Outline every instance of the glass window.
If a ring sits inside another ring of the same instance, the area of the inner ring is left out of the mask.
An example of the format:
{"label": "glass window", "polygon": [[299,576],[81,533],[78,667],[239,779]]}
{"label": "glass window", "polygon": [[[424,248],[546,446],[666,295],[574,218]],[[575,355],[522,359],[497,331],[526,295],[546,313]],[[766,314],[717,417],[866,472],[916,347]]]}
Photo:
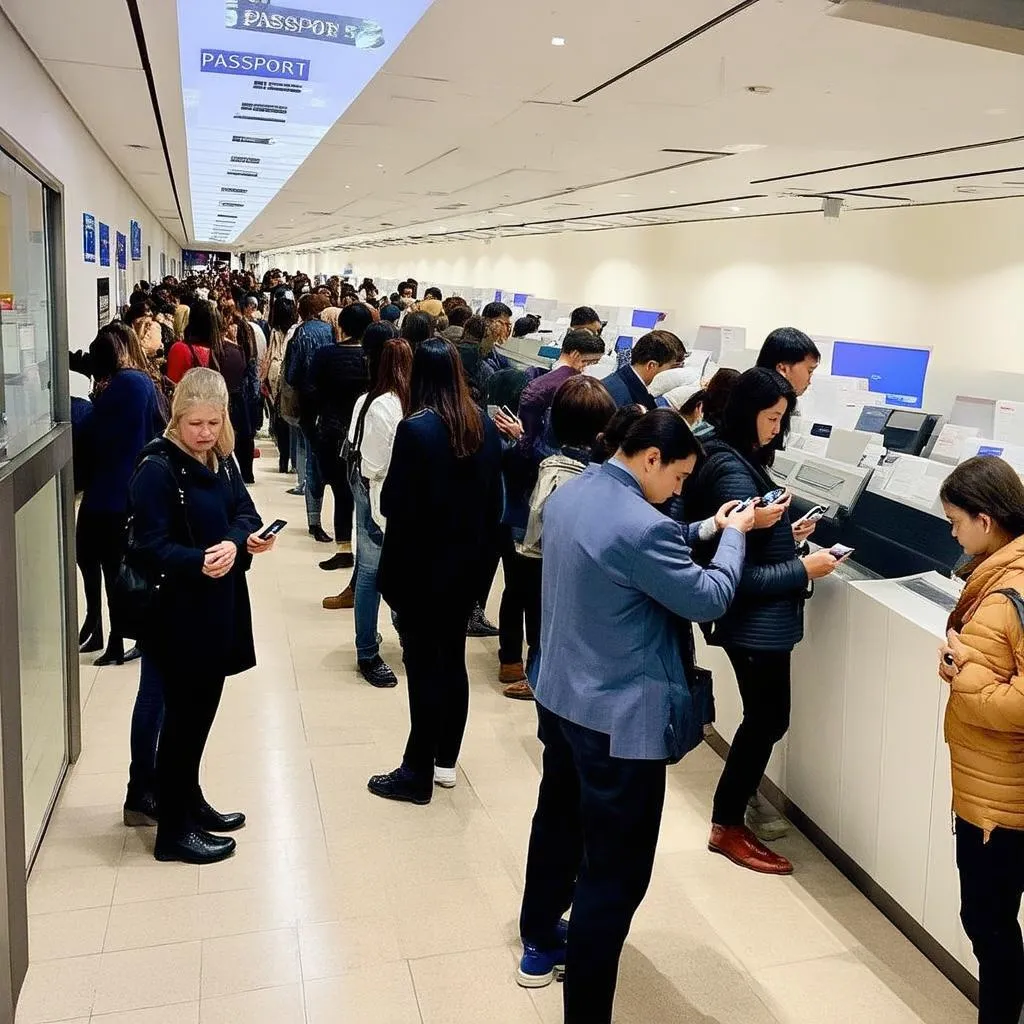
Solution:
{"label": "glass window", "polygon": [[29,857],[39,837],[51,801],[66,763],[66,738],[65,683],[66,657],[63,630],[63,558],[61,525],[58,478],[51,478],[15,515],[19,642],[26,853]]}
{"label": "glass window", "polygon": [[46,241],[44,186],[18,163],[0,151],[0,334],[3,338],[0,353],[3,386],[0,390],[0,463],[15,456],[54,426],[51,354],[54,350]]}

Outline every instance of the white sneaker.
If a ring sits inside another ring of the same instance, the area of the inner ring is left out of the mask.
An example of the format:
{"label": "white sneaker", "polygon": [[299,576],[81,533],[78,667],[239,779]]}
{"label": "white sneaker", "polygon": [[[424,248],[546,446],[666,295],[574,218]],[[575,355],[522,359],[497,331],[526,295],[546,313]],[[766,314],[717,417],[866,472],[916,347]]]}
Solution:
{"label": "white sneaker", "polygon": [[759,794],[755,794],[748,803],[745,819],[747,826],[761,842],[768,843],[782,838],[789,834],[789,823],[768,803],[760,798]]}
{"label": "white sneaker", "polygon": [[439,766],[435,766],[434,773],[434,784],[443,788],[450,789],[456,786],[456,768],[443,768]]}

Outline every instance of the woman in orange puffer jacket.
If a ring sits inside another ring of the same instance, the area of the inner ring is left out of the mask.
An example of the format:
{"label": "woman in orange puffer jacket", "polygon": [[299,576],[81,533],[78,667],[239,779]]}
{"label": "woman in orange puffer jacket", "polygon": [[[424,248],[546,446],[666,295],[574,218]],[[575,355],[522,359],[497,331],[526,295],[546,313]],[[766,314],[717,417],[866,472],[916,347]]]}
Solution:
{"label": "woman in orange puffer jacket", "polygon": [[944,482],[940,496],[954,535],[970,560],[962,572],[967,584],[950,620],[947,641],[940,652],[939,674],[951,685],[945,720],[945,736],[950,749],[956,834],[956,854],[961,886],[961,920],[980,964],[979,1024],[1018,1024],[1024,1004],[1024,944],[1018,919],[1024,885],[1024,626],[1012,596],[1024,594],[1024,485],[1014,469],[997,457],[976,457],[961,464]]}

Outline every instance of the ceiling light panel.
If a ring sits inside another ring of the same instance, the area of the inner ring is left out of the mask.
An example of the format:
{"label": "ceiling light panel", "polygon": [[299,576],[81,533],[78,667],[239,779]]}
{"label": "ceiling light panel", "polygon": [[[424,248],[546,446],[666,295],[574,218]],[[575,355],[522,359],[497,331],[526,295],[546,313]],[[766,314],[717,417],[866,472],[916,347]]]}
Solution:
{"label": "ceiling light panel", "polygon": [[292,0],[317,5],[319,10],[298,9],[270,0],[178,0],[180,54],[195,238],[206,239],[214,231],[223,196],[222,187],[236,187],[243,181],[249,184],[226,241],[233,241],[262,211],[354,101],[428,9],[434,0],[376,0],[367,10],[368,0]]}

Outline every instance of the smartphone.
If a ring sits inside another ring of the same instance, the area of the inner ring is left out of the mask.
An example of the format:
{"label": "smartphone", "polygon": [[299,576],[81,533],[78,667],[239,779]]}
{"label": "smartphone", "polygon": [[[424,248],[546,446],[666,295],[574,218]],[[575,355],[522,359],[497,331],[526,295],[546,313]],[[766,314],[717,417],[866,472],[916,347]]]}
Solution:
{"label": "smartphone", "polygon": [[264,529],[259,535],[260,540],[266,540],[276,535],[281,532],[287,524],[286,521],[278,519],[273,522]]}
{"label": "smartphone", "polygon": [[763,500],[758,496],[754,496],[743,501],[733,510],[737,512],[744,511],[752,505],[760,503]]}
{"label": "smartphone", "polygon": [[837,542],[829,551],[832,556],[841,562],[846,560],[853,554],[855,549]]}
{"label": "smartphone", "polygon": [[797,526],[807,522],[816,523],[822,519],[828,510],[827,506],[816,505],[809,510],[806,514],[796,521],[793,525]]}
{"label": "smartphone", "polygon": [[778,488],[765,495],[762,500],[764,505],[768,506],[776,503],[786,496],[787,492],[785,488]]}
{"label": "smartphone", "polygon": [[520,422],[519,417],[509,409],[507,405],[503,405],[499,408],[502,414],[509,419],[515,422]]}

